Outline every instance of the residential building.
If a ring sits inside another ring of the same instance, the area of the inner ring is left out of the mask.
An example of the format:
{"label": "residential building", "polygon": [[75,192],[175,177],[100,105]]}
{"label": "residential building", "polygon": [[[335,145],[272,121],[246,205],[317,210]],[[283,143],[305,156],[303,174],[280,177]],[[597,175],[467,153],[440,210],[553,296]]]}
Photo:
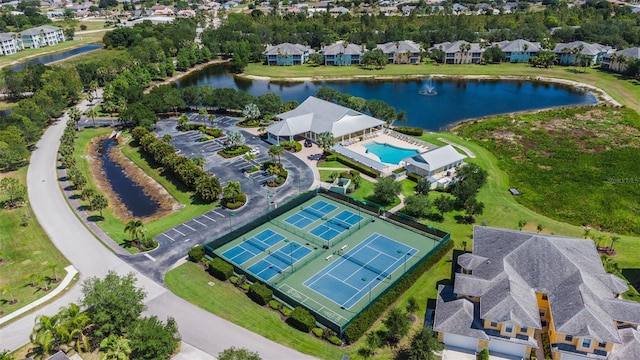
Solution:
{"label": "residential building", "polygon": [[617,276],[605,272],[594,243],[589,240],[476,226],[473,235],[473,251],[459,256],[454,261],[456,268],[453,286],[439,285],[436,303],[434,326],[440,340],[450,347],[456,347],[478,352],[486,347],[490,352],[528,359],[531,350],[544,345],[535,339],[548,338],[552,360],[640,359],[640,334],[637,329],[640,322],[640,304],[619,298],[628,288],[627,282]]}
{"label": "residential building", "polygon": [[341,6],[336,6],[338,7],[333,7],[328,11],[333,15],[340,15],[347,14],[350,12],[349,9],[346,8]]}
{"label": "residential building", "polygon": [[299,44],[284,43],[273,46],[269,45],[264,53],[266,57],[266,63],[269,65],[301,65],[309,60],[310,48],[311,47]]}
{"label": "residential building", "polygon": [[621,73],[625,71],[629,62],[634,59],[640,59],[640,47],[633,47],[635,48],[624,49],[611,54],[607,54],[602,57],[602,61],[601,66],[602,69],[616,72]]}
{"label": "residential building", "polygon": [[409,40],[403,40],[405,41],[391,42],[377,45],[377,49],[380,49],[384,54],[388,56],[388,62],[395,64],[419,64],[421,60],[421,55],[422,47],[418,44]]}
{"label": "residential building", "polygon": [[61,28],[48,25],[37,27],[25,30],[20,33],[22,38],[23,48],[39,48],[45,46],[50,46],[55,45],[65,40],[64,34]]}
{"label": "residential building", "polygon": [[432,188],[441,187],[447,187],[454,182],[454,174],[457,167],[463,165],[463,161],[467,156],[460,154],[452,145],[446,145],[441,147],[433,148],[421,153],[405,159],[404,158],[406,173],[413,173],[421,176],[426,177],[430,180]]}
{"label": "residential building", "polygon": [[302,137],[316,141],[319,133],[332,132],[337,143],[339,142],[373,133],[381,130],[385,122],[354,110],[310,96],[295,109],[275,116],[279,121],[267,127],[267,141],[274,144],[278,144],[282,141],[290,141],[297,137]]}
{"label": "residential building", "polygon": [[478,43],[470,43],[462,40],[454,42],[447,42],[434,45],[430,50],[439,49],[445,53],[445,58],[444,63],[449,64],[461,64],[480,63],[481,61],[483,49]]}
{"label": "residential building", "polygon": [[504,61],[514,63],[524,63],[529,62],[530,58],[537,56],[542,49],[540,43],[536,42],[531,42],[521,39],[510,41],[504,41],[493,44],[498,46],[505,54],[506,58]]}
{"label": "residential building", "polygon": [[11,32],[9,33],[0,33],[0,55],[9,55],[14,54],[23,49],[22,40],[21,36],[17,33]]}
{"label": "residential building", "polygon": [[589,65],[593,65],[601,61],[603,56],[613,51],[611,47],[595,43],[591,44],[581,41],[576,41],[568,43],[558,43],[552,51],[557,54],[559,65],[575,65],[577,58],[577,54],[581,54],[589,56],[591,60]]}
{"label": "residential building", "polygon": [[363,46],[348,43],[345,41],[339,41],[334,44],[322,47],[319,53],[323,56],[325,65],[334,65],[338,66],[347,65],[360,65],[360,58],[363,53]]}

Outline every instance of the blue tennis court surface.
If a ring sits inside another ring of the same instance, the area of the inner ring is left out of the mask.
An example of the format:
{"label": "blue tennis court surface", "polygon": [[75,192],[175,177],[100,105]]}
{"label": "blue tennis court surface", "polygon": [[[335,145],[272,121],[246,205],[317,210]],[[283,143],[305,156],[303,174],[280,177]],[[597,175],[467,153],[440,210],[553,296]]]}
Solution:
{"label": "blue tennis court surface", "polygon": [[306,208],[301,208],[299,212],[288,217],[284,221],[300,229],[302,229],[308,226],[314,222],[320,219],[337,209],[337,206],[334,205],[321,200],[314,203]]}
{"label": "blue tennis court surface", "polygon": [[374,233],[354,248],[304,282],[304,285],[344,308],[350,308],[359,301],[400,267],[411,257],[417,254],[419,250],[379,234]]}
{"label": "blue tennis court surface", "polygon": [[290,241],[276,251],[272,253],[248,268],[248,270],[263,280],[267,281],[281,273],[293,264],[294,264],[312,252],[312,250],[294,241]]}
{"label": "blue tennis court surface", "polygon": [[286,238],[282,235],[270,229],[266,229],[250,238],[224,252],[222,256],[228,259],[237,265],[241,265],[254,257],[258,254],[269,249]]}
{"label": "blue tennis court surface", "polygon": [[330,241],[360,222],[364,217],[347,210],[343,210],[343,211],[314,228],[309,232],[312,234],[326,241]]}

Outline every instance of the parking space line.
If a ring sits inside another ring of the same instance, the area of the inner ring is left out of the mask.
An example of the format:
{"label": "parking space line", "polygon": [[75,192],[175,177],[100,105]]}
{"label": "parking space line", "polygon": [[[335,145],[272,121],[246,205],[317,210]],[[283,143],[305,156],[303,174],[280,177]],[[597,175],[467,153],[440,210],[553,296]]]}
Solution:
{"label": "parking space line", "polygon": [[203,223],[194,218],[195,219],[191,219],[194,221],[200,224],[201,225],[205,226],[205,227],[207,226]]}
{"label": "parking space line", "polygon": [[184,236],[186,235],[175,228],[172,229],[177,232],[183,236]]}
{"label": "parking space line", "polygon": [[192,230],[192,231],[196,231],[197,230],[191,227],[185,223],[181,225],[183,225],[184,226]]}
{"label": "parking space line", "polygon": [[186,240],[183,241],[186,242],[190,241],[190,239],[186,239]]}
{"label": "parking space line", "polygon": [[150,255],[145,253],[144,256],[151,260],[151,261],[155,262],[157,260],[151,256]]}
{"label": "parking space line", "polygon": [[168,238],[172,241],[176,241],[174,239],[165,233],[163,233],[161,234]]}
{"label": "parking space line", "polygon": [[219,215],[219,216],[224,218],[225,216],[219,213],[214,210],[212,210],[210,211],[218,215]]}
{"label": "parking space line", "polygon": [[209,217],[205,214],[202,215],[202,216],[214,222],[217,222],[215,220]]}

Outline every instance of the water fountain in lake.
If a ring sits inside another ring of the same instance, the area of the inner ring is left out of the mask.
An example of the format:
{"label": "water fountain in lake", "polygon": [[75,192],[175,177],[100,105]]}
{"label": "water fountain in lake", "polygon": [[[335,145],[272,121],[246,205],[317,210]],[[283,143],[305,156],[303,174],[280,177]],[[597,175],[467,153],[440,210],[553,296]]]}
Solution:
{"label": "water fountain in lake", "polygon": [[432,83],[432,77],[427,78],[427,83],[417,92],[421,95],[428,96],[432,96],[437,95],[437,90],[436,92],[435,88]]}

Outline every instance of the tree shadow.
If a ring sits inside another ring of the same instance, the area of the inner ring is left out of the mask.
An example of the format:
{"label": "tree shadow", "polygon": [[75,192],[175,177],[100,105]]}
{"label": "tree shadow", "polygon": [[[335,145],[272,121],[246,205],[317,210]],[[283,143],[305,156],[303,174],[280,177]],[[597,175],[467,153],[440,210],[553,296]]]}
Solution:
{"label": "tree shadow", "polygon": [[68,176],[64,175],[66,176],[62,176],[58,178],[58,181],[63,182],[67,181],[69,180]]}
{"label": "tree shadow", "polygon": [[87,217],[87,221],[92,222],[96,222],[103,221],[104,219],[104,217],[99,215],[91,215]]}
{"label": "tree shadow", "polygon": [[475,223],[475,218],[467,216],[459,215],[455,215],[454,218],[457,224],[471,224]]}
{"label": "tree shadow", "polygon": [[443,223],[445,219],[444,216],[439,213],[431,213],[425,217],[431,221]]}
{"label": "tree shadow", "polygon": [[81,196],[79,194],[75,194],[75,193],[69,196],[70,201],[71,200],[77,200],[81,199]]}
{"label": "tree shadow", "polygon": [[[90,210],[90,206],[86,205],[81,205],[77,207],[77,210],[80,211],[86,211]],[[72,198],[71,196],[70,198]]]}
{"label": "tree shadow", "polygon": [[65,191],[74,191],[75,189],[75,187],[71,185],[69,185],[65,187],[62,189]]}

